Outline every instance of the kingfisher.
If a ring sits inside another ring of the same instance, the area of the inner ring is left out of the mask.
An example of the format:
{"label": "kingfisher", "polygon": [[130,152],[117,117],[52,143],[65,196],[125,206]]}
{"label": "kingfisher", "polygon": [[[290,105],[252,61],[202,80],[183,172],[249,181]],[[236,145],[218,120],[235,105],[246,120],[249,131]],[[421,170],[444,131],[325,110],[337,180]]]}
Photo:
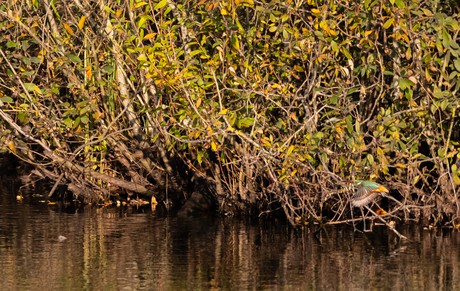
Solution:
{"label": "kingfisher", "polygon": [[371,202],[379,195],[386,196],[385,193],[389,193],[389,190],[385,187],[375,182],[371,181],[357,180],[352,181],[344,181],[344,183],[354,186],[356,190],[352,197],[350,202],[352,214],[352,220],[354,229],[356,232],[356,229],[353,218],[353,207],[359,207],[361,211],[363,217],[364,227],[364,231],[366,231],[366,227],[365,222],[363,210],[362,208],[367,206]]}

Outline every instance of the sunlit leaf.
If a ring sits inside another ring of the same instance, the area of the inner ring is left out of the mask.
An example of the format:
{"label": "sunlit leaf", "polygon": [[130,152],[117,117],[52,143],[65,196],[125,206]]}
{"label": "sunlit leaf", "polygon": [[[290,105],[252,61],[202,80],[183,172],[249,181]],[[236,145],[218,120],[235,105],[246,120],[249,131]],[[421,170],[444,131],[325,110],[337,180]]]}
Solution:
{"label": "sunlit leaf", "polygon": [[343,52],[348,59],[352,59],[352,57],[348,51],[343,45],[342,48],[341,46]]}
{"label": "sunlit leaf", "polygon": [[146,35],[145,34],[144,39],[146,39],[147,40],[152,38],[158,33],[151,33]]}
{"label": "sunlit leaf", "polygon": [[163,0],[161,1],[156,5],[154,9],[157,10],[162,8],[167,4],[167,0]]}
{"label": "sunlit leaf", "polygon": [[63,23],[64,26],[68,33],[73,36],[74,34],[73,30],[72,29],[67,23]]}
{"label": "sunlit leaf", "polygon": [[15,153],[16,153],[16,149],[12,140],[8,145],[8,146],[12,152],[13,151]]}
{"label": "sunlit leaf", "polygon": [[233,34],[232,39],[232,45],[235,50],[239,50],[240,46],[239,45],[239,41],[237,35],[235,34],[237,33]]}
{"label": "sunlit leaf", "polygon": [[79,22],[78,26],[81,31],[83,27],[85,22],[86,17],[84,16],[82,16]]}
{"label": "sunlit leaf", "polygon": [[391,18],[387,20],[383,26],[383,28],[388,29],[394,22],[394,18]]}
{"label": "sunlit leaf", "polygon": [[[148,5],[148,3],[144,2],[140,2],[136,4],[135,7],[136,8],[138,8],[144,6],[144,5]],[[156,6],[155,9],[157,9]]]}
{"label": "sunlit leaf", "polygon": [[460,185],[460,177],[456,175],[454,175],[453,178],[454,182],[458,185]]}

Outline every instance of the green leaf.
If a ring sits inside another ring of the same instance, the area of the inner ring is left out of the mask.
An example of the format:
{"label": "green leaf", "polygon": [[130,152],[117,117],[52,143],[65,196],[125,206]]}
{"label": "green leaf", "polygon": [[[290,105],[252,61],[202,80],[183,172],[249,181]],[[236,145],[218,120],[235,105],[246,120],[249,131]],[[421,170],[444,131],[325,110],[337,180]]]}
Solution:
{"label": "green leaf", "polygon": [[232,39],[232,45],[235,50],[239,50],[239,41],[237,35],[235,34],[237,33],[233,34]]}
{"label": "green leaf", "polygon": [[347,92],[347,96],[348,96],[354,93],[360,89],[360,87],[355,87],[351,89]]}
{"label": "green leaf", "polygon": [[350,115],[349,114],[346,118],[347,129],[350,134],[353,132],[352,116]]}
{"label": "green leaf", "polygon": [[158,133],[153,137],[152,142],[152,143],[156,143],[155,142],[159,136],[160,133]]}
{"label": "green leaf", "polygon": [[144,2],[140,2],[136,4],[135,7],[136,8],[138,8],[148,4],[149,3]]}
{"label": "green leaf", "polygon": [[249,118],[244,118],[238,121],[239,125],[239,126],[248,127],[253,125],[254,123],[254,118],[250,117],[252,118],[247,117]]}
{"label": "green leaf", "polygon": [[451,80],[456,77],[459,73],[457,71],[453,71],[449,76],[449,80]]}
{"label": "green leaf", "polygon": [[172,9],[171,6],[168,6],[168,7],[164,13],[165,18],[169,13],[170,13]]}
{"label": "green leaf", "polygon": [[394,22],[394,18],[391,18],[387,20],[383,26],[384,29],[388,29],[393,23]]}
{"label": "green leaf", "polygon": [[395,73],[388,71],[384,71],[383,74],[386,75],[394,76],[395,74]]}
{"label": "green leaf", "polygon": [[460,71],[460,59],[458,58],[454,60],[454,65],[457,71]]}
{"label": "green leaf", "polygon": [[77,128],[80,123],[80,119],[82,118],[78,117],[77,117],[73,125],[73,128]]}
{"label": "green leaf", "polygon": [[401,0],[395,0],[394,2],[398,8],[403,9],[405,8],[405,3]]}
{"label": "green leaf", "polygon": [[14,101],[11,97],[7,96],[3,96],[0,100],[3,102],[8,103],[14,103]]}
{"label": "green leaf", "polygon": [[33,69],[32,71],[28,71],[21,73],[22,75],[26,76],[30,76],[34,74],[35,72]]}
{"label": "green leaf", "polygon": [[321,159],[323,163],[326,163],[327,161],[327,155],[324,151],[321,155]]}
{"label": "green leaf", "polygon": [[190,53],[191,58],[192,57],[202,52],[201,49],[197,49],[199,50],[195,50],[191,52]]}
{"label": "green leaf", "polygon": [[339,51],[339,49],[337,43],[334,41],[331,42],[331,47],[334,52],[338,53]]}
{"label": "green leaf", "polygon": [[72,128],[73,121],[69,118],[65,118],[63,121],[65,125],[69,128]]}
{"label": "green leaf", "polygon": [[454,182],[458,185],[460,185],[460,177],[456,175],[454,175],[453,178]]}
{"label": "green leaf", "polygon": [[103,9],[110,13],[116,14],[115,11],[113,11],[110,7],[106,6],[104,6]]}
{"label": "green leaf", "polygon": [[348,59],[352,59],[352,57],[348,51],[345,47],[346,46],[342,46],[342,50],[345,55]]}
{"label": "green leaf", "polygon": [[374,159],[372,155],[370,154],[367,155],[367,159],[369,163],[369,165],[371,165],[372,166],[374,162]]}
{"label": "green leaf", "polygon": [[79,57],[75,55],[69,54],[68,57],[71,61],[78,63],[81,63],[81,59]]}
{"label": "green leaf", "polygon": [[107,65],[105,66],[101,69],[105,72],[110,74],[111,73],[114,71],[114,67],[110,65]]}
{"label": "green leaf", "polygon": [[88,120],[89,121],[87,116],[82,116],[80,120],[82,122],[80,123],[87,124],[88,124]]}
{"label": "green leaf", "polygon": [[438,152],[438,154],[442,159],[445,155],[445,153],[443,149],[438,149],[437,154]]}
{"label": "green leaf", "polygon": [[19,112],[18,113],[18,120],[23,123],[27,123],[28,121],[28,117],[26,112],[22,111],[21,111]]}
{"label": "green leaf", "polygon": [[270,26],[270,29],[269,27],[268,31],[273,32],[275,32],[278,28],[278,26],[274,25],[275,26]]}
{"label": "green leaf", "polygon": [[27,90],[29,91],[33,91],[34,90],[34,86],[36,86],[32,83],[24,83],[24,85],[26,89]]}
{"label": "green leaf", "polygon": [[399,86],[402,91],[415,85],[413,82],[407,79],[400,79],[399,82]]}
{"label": "green leaf", "polygon": [[332,96],[329,100],[332,105],[336,105],[338,101],[338,94],[337,96],[336,94]]}
{"label": "green leaf", "polygon": [[30,65],[31,63],[31,62],[30,58],[23,56],[22,55],[21,59],[25,64]]}
{"label": "green leaf", "polygon": [[41,63],[41,59],[36,57],[31,57],[30,59],[32,62],[37,64]]}
{"label": "green leaf", "polygon": [[163,0],[161,1],[156,5],[154,9],[156,10],[160,9],[166,5],[167,4],[167,0]]}

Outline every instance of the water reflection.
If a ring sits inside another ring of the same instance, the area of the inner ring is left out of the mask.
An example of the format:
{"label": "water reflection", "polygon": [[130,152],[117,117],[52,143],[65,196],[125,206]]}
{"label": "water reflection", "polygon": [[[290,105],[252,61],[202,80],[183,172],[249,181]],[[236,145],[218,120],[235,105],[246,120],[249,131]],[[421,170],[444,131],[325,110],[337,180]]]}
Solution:
{"label": "water reflection", "polygon": [[[391,290],[456,290],[460,289],[459,280],[460,236],[458,232],[433,233],[414,227],[401,230],[403,234],[418,242],[413,244],[399,244],[394,234],[381,227],[375,227],[372,234],[353,233],[351,226],[334,227],[328,228],[328,235],[321,231],[315,236],[307,229],[298,231],[281,222],[252,219],[243,220],[213,216],[182,218],[164,216],[150,209],[120,208],[100,209],[93,207],[78,209],[67,209],[54,204],[49,206],[34,200],[18,203],[13,195],[0,194],[0,270],[4,273],[0,277],[0,290],[206,290],[210,289],[229,290],[363,290],[375,289]],[[66,236],[66,240],[60,240],[59,236]]]}

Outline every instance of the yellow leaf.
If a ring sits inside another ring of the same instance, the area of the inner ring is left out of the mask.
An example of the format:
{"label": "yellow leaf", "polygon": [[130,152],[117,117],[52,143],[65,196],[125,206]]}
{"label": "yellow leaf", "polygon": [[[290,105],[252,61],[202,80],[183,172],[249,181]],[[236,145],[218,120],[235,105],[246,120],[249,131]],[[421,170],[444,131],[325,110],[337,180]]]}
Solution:
{"label": "yellow leaf", "polygon": [[294,149],[294,147],[295,146],[291,145],[288,150],[286,154],[286,157],[290,155]]}
{"label": "yellow leaf", "polygon": [[393,23],[394,22],[394,18],[391,18],[387,20],[383,26],[384,29],[388,29]]}
{"label": "yellow leaf", "polygon": [[122,10],[123,9],[119,9],[116,13],[116,17],[119,18],[121,14]]}
{"label": "yellow leaf", "polygon": [[229,15],[228,11],[226,9],[222,9],[221,11],[221,15]]}
{"label": "yellow leaf", "polygon": [[336,129],[339,134],[342,135],[342,130],[339,124],[336,124]]}
{"label": "yellow leaf", "polygon": [[455,178],[453,178],[455,183],[458,185],[460,184],[460,180],[459,176],[455,175],[453,177]]}
{"label": "yellow leaf", "polygon": [[316,9],[311,9],[311,12],[314,14],[320,14],[320,10]]}
{"label": "yellow leaf", "polygon": [[82,16],[79,22],[78,26],[81,31],[82,29],[83,28],[86,17],[84,16]]}
{"label": "yellow leaf", "polygon": [[365,36],[369,35],[373,32],[371,29],[370,31],[366,31],[364,34]]}
{"label": "yellow leaf", "polygon": [[212,142],[211,145],[212,150],[215,151],[217,150],[217,144],[214,142]]}
{"label": "yellow leaf", "polygon": [[220,115],[225,115],[227,113],[228,109],[225,109],[221,111],[217,114]]}
{"label": "yellow leaf", "polygon": [[36,85],[34,83],[33,88],[38,94],[42,94],[42,92],[40,88]]}
{"label": "yellow leaf", "polygon": [[138,8],[148,4],[149,3],[143,2],[139,2],[141,3],[137,3],[135,6],[135,8]]}
{"label": "yellow leaf", "polygon": [[428,69],[429,68],[425,68],[426,77],[427,81],[430,81],[431,79],[431,75]]}
{"label": "yellow leaf", "polygon": [[198,109],[200,107],[202,100],[200,97],[197,101],[196,106]]}
{"label": "yellow leaf", "polygon": [[68,33],[73,36],[74,34],[73,30],[72,29],[68,24],[64,23],[63,24]]}
{"label": "yellow leaf", "polygon": [[398,163],[395,165],[401,168],[406,168],[406,166],[402,164]]}
{"label": "yellow leaf", "polygon": [[92,74],[92,66],[90,65],[86,67],[85,70],[88,77],[89,78],[91,78]]}
{"label": "yellow leaf", "polygon": [[12,151],[16,154],[16,149],[13,142],[10,142],[8,145],[8,146],[11,150]]}
{"label": "yellow leaf", "polygon": [[296,65],[294,66],[294,70],[296,70],[298,72],[304,72],[304,68],[300,66]]}
{"label": "yellow leaf", "polygon": [[278,84],[274,84],[270,87],[275,88],[282,87]]}
{"label": "yellow leaf", "polygon": [[149,33],[151,34],[148,34],[143,38],[147,40],[152,38],[158,33]]}

